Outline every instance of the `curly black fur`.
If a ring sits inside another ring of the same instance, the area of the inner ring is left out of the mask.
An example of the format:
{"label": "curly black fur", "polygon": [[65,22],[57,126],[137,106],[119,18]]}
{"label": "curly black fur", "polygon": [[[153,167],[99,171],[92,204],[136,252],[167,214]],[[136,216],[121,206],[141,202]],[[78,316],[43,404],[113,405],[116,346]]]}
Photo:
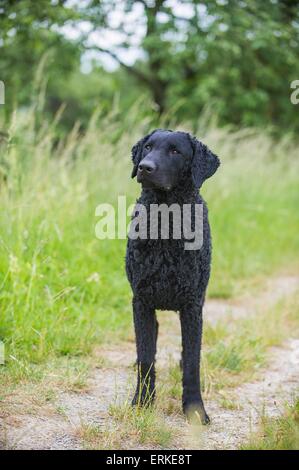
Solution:
{"label": "curly black fur", "polygon": [[[155,309],[179,311],[180,316],[182,339],[183,400],[183,409],[185,413],[197,411],[203,423],[209,423],[209,418],[205,411],[200,390],[200,358],[202,327],[202,310],[210,274],[211,252],[211,239],[207,208],[198,191],[204,181],[214,173],[219,165],[219,159],[204,145],[195,138],[186,133],[160,130],[156,130],[138,142],[132,149],[133,170],[132,178],[142,171],[141,162],[151,160],[159,163],[163,159],[170,158],[166,164],[178,167],[175,184],[168,191],[161,185],[144,186],[140,197],[137,202],[149,208],[150,204],[192,204],[203,204],[203,246],[198,250],[184,250],[185,239],[150,239],[128,239],[126,258],[126,271],[133,293],[133,308],[136,339],[138,372],[136,393],[133,399],[133,405],[151,403],[155,396],[155,360],[158,325]],[[173,160],[165,154],[178,143],[180,144],[181,156],[174,152]],[[159,175],[163,178],[167,180],[167,175]],[[194,213],[191,221],[194,223]],[[152,145],[146,145],[150,141]],[[140,180],[143,182],[141,173]]]}

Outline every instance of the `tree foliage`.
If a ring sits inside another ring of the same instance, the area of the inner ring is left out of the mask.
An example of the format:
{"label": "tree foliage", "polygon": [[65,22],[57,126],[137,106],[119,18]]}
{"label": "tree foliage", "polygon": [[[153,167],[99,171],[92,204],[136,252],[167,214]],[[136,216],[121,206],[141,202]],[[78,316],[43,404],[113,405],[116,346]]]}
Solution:
{"label": "tree foliage", "polygon": [[[83,1],[48,0],[30,1],[0,0],[0,79],[5,81],[12,104],[14,95],[20,103],[26,103],[31,92],[34,74],[38,63],[47,51],[50,57],[47,68],[49,79],[49,109],[54,111],[64,100],[80,119],[88,114],[99,100],[108,108],[116,91],[121,95],[121,102],[126,106],[143,94],[150,96],[159,114],[171,110],[188,119],[197,119],[204,108],[209,107],[223,124],[263,126],[269,124],[285,129],[298,128],[298,108],[290,103],[290,83],[299,77],[299,0],[207,0],[203,1],[193,0],[89,0]],[[81,74],[80,65],[92,52],[96,62],[90,75]],[[107,55],[120,67],[110,73],[98,65]],[[68,83],[70,75],[78,86],[74,93]],[[92,83],[92,90],[85,90]]]}

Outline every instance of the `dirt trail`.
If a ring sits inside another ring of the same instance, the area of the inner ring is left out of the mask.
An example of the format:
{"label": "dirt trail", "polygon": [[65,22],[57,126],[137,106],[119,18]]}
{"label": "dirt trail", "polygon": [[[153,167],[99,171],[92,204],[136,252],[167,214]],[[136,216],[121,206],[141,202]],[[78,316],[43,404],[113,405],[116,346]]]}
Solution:
{"label": "dirt trail", "polygon": [[276,304],[281,298],[291,296],[299,287],[299,281],[298,277],[292,276],[281,277],[283,276],[268,280],[262,293],[255,297],[247,295],[233,301],[225,301],[211,300],[206,303],[204,313],[205,319],[214,325],[218,320],[226,320],[245,317],[251,315],[264,308],[270,308]]}
{"label": "dirt trail", "polygon": [[[59,393],[54,407],[50,410],[46,407],[40,407],[34,414],[15,414],[0,418],[0,448],[17,449],[80,449],[85,447],[77,432],[83,424],[93,424],[106,429],[111,419],[108,414],[109,404],[126,400],[131,396],[135,373],[131,367],[135,354],[134,344],[126,343],[122,346],[101,348],[100,354],[105,360],[105,368],[94,369],[88,381],[88,391],[84,393]],[[271,417],[279,414],[286,400],[291,402],[298,387],[299,367],[299,340],[290,340],[279,348],[274,348],[270,351],[272,360],[267,369],[261,371],[259,380],[228,391],[226,395],[236,402],[236,409],[225,409],[216,402],[208,400],[206,404],[208,412],[212,418],[212,423],[209,427],[197,428],[195,433],[192,427],[187,425],[183,416],[169,416],[164,419],[177,428],[178,437],[173,448],[201,448],[210,449],[235,448],[248,438],[250,430],[256,429],[260,416],[264,413]],[[274,305],[281,297],[291,295],[299,286],[299,278],[289,277],[274,279],[257,299],[246,298],[237,302],[208,301],[205,310],[205,321],[215,322],[224,319],[243,317],[255,312],[261,307]],[[170,357],[178,360],[180,353],[179,321],[161,315],[160,322],[161,326],[158,344],[157,366],[159,374],[168,366]]]}
{"label": "dirt trail", "polygon": [[[251,383],[246,383],[241,386],[226,392],[226,396],[236,403],[236,409],[224,409],[215,401],[207,402],[207,409],[212,419],[211,426],[199,429],[185,428],[183,435],[184,448],[221,449],[236,449],[250,437],[250,433],[256,431],[262,416],[277,417],[282,413],[286,402],[292,402],[299,387],[299,340],[293,340],[286,343],[280,348],[272,348],[271,352],[272,360],[267,370],[263,370],[261,379]],[[182,429],[184,424],[181,419],[177,424]]]}

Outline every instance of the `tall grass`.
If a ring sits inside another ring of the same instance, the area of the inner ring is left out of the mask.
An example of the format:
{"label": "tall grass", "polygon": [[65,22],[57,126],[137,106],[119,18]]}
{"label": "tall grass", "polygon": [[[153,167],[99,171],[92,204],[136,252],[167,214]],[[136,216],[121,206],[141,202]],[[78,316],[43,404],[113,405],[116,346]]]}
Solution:
{"label": "tall grass", "polygon": [[[81,135],[77,125],[66,138],[57,140],[56,126],[60,115],[52,123],[41,118],[41,111],[34,109],[14,113],[10,126],[8,142],[2,142],[0,153],[1,178],[0,255],[0,337],[6,344],[7,367],[19,367],[20,377],[25,370],[24,365],[43,361],[50,356],[87,354],[98,341],[130,335],[131,321],[130,292],[124,269],[125,240],[97,240],[94,233],[96,206],[102,202],[116,203],[118,195],[128,195],[128,204],[133,202],[140,189],[131,178],[130,148],[150,127],[149,120],[139,121],[137,105],[123,119],[121,126],[115,124],[115,111],[105,118],[95,113],[85,134]],[[220,170],[205,186],[203,193],[208,202],[213,235],[214,252],[211,283],[209,292],[211,296],[231,296],[253,282],[259,282],[267,275],[283,269],[295,269],[298,261],[299,243],[298,147],[287,140],[275,142],[265,134],[250,130],[235,132],[199,124],[198,135],[220,156],[222,163]],[[188,125],[181,125],[180,129],[188,130]]]}

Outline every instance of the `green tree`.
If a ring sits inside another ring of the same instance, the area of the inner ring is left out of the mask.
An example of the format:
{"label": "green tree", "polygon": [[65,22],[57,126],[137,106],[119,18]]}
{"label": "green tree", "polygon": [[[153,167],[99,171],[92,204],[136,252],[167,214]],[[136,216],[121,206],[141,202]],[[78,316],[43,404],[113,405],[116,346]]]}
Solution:
{"label": "green tree", "polygon": [[117,11],[124,4],[124,14],[132,13],[138,4],[143,9],[137,21],[144,25],[144,32],[139,45],[143,58],[130,65],[121,58],[121,52],[130,48],[132,33],[128,33],[125,14],[117,27],[123,38],[118,47],[90,45],[88,35],[85,41],[85,47],[93,48],[110,55],[143,87],[147,88],[161,113],[171,106],[181,103],[180,111],[189,118],[198,114],[204,106],[209,105],[219,116],[222,122],[247,125],[262,125],[269,123],[286,126],[294,124],[297,111],[290,103],[290,82],[299,76],[299,2],[295,0],[274,0],[266,2],[261,0],[218,0],[169,2],[165,0],[105,1],[100,2],[94,1],[90,4],[90,17],[95,31],[111,30],[111,11]]}
{"label": "green tree", "polygon": [[[0,0],[0,79],[6,82],[8,110],[10,110],[15,96],[20,104],[26,104],[32,92],[33,80],[37,65],[45,53],[49,53],[46,73],[49,79],[47,107],[53,113],[63,101],[67,101],[69,110],[67,120],[86,118],[99,98],[107,109],[117,92],[123,97],[124,108],[143,94],[150,95],[159,114],[174,108],[179,118],[196,119],[207,105],[219,118],[221,123],[232,123],[236,125],[260,125],[273,124],[284,129],[298,128],[298,108],[290,103],[290,83],[299,77],[299,0],[186,0],[88,0],[84,1],[46,0],[33,1]],[[95,65],[90,75],[80,73],[80,65],[90,53],[96,54],[95,61],[108,55],[120,67],[110,73]]]}
{"label": "green tree", "polygon": [[17,99],[17,104],[26,104],[32,92],[34,77],[39,63],[44,55],[47,54],[47,73],[49,79],[54,79],[58,74],[66,77],[69,72],[79,65],[81,50],[76,43],[66,38],[59,28],[69,22],[79,21],[75,9],[66,7],[66,1],[62,0],[57,1],[45,0],[34,1],[26,0],[0,0],[0,76],[6,86],[6,108],[9,112]]}

